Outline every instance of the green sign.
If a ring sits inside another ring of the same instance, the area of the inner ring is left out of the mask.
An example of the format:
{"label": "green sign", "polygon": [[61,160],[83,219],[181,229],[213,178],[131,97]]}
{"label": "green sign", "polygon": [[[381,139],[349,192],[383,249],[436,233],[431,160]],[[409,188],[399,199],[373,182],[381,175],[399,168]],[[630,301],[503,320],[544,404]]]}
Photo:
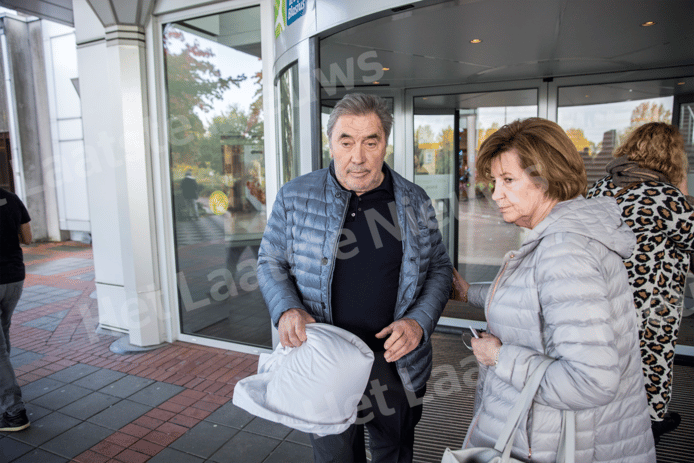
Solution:
{"label": "green sign", "polygon": [[275,8],[274,6],[275,14],[275,36],[277,39],[287,26],[286,5],[286,0],[275,0]]}

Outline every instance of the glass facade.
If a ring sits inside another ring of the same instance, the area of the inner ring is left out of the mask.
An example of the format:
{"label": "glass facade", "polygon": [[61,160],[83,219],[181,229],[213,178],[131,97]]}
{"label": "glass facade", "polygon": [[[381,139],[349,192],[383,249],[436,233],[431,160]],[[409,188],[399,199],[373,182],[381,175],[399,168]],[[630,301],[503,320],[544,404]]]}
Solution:
{"label": "glass facade", "polygon": [[[683,102],[676,93],[684,79],[665,79],[657,80],[613,83],[601,85],[559,87],[558,92],[558,102],[557,121],[568,134],[583,157],[587,172],[589,188],[599,179],[606,175],[605,167],[613,159],[612,153],[634,129],[648,122],[660,122],[671,123],[678,118],[680,130],[684,138],[689,160],[689,171],[692,171],[694,156],[692,128],[692,103]],[[691,275],[685,288],[685,307],[679,333],[678,344],[694,346],[694,299],[692,295],[692,280]]]}
{"label": "glass facade", "polygon": [[281,166],[280,173],[280,185],[281,185],[298,176],[300,171],[300,131],[298,73],[298,65],[295,63],[284,71],[276,81],[276,100],[279,107],[277,111],[278,145],[278,165]]}
{"label": "glass facade", "polygon": [[679,129],[684,139],[685,147],[688,157],[688,161],[690,172],[694,166],[694,102],[683,102],[680,107],[679,111]]}
{"label": "glass facade", "polygon": [[[512,224],[505,223],[497,212],[489,187],[477,177],[474,166],[477,151],[485,138],[503,125],[517,119],[538,116],[537,89],[511,91],[427,96],[414,98],[414,182],[425,189],[434,203],[440,228],[451,258],[456,264],[461,275],[469,281],[489,281],[495,276],[504,255],[508,250],[516,249],[521,242],[524,230]],[[446,316],[481,319],[482,314],[452,312],[447,310]]]}
{"label": "glass facade", "polygon": [[612,152],[635,128],[647,122],[654,121],[673,123],[673,95],[661,95],[661,81],[585,86],[561,87],[558,91],[558,102],[557,121],[571,138],[579,152],[583,156],[588,177],[588,187],[605,175],[605,166],[612,158]]}
{"label": "glass facade", "polygon": [[258,248],[266,223],[265,173],[264,154],[264,122],[262,108],[262,62],[260,40],[260,7],[255,7],[165,24],[163,31],[169,134],[170,169],[181,333],[268,348],[272,347],[270,318],[258,288],[256,273]]}

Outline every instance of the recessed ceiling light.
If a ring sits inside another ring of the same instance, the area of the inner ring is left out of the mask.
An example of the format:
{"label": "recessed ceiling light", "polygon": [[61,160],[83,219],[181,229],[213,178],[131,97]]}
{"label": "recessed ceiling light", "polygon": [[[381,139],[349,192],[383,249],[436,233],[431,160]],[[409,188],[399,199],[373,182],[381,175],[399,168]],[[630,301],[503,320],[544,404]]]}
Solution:
{"label": "recessed ceiling light", "polygon": [[678,82],[677,85],[685,85],[685,84],[684,80],[683,82]]}
{"label": "recessed ceiling light", "polygon": [[383,67],[382,70],[384,71],[388,71],[391,69],[387,67]]}
{"label": "recessed ceiling light", "polygon": [[654,21],[648,21],[641,24],[642,27],[647,27],[652,26],[656,24]]}
{"label": "recessed ceiling light", "polygon": [[482,40],[480,39],[474,39],[470,40],[470,43],[474,44],[478,44],[482,42]]}

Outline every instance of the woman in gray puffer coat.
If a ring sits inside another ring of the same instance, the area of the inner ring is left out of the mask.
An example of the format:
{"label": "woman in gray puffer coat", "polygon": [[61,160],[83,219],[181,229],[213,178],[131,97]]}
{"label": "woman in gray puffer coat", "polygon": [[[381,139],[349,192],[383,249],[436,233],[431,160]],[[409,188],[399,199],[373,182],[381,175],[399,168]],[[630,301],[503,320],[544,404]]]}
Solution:
{"label": "woman in gray puffer coat", "polygon": [[519,249],[507,253],[497,276],[491,285],[469,285],[456,273],[456,283],[463,299],[484,308],[489,331],[471,343],[480,367],[475,413],[463,447],[493,447],[511,408],[531,373],[546,358],[555,359],[546,372],[525,423],[519,426],[514,437],[513,457],[523,461],[556,462],[563,410],[576,411],[576,462],[656,462],[656,457],[640,361],[637,326],[632,296],[622,258],[630,255],[635,245],[635,236],[620,219],[618,207],[612,198],[585,199],[586,177],[583,161],[570,140],[557,124],[543,119],[531,118],[504,126],[482,144],[476,165],[479,175],[494,182],[493,198],[506,221],[532,230]]}

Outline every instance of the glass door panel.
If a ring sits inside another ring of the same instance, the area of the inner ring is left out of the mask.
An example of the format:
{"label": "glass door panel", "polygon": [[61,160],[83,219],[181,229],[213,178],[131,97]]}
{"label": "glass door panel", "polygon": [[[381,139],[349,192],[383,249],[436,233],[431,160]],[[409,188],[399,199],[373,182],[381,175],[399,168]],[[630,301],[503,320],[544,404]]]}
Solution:
{"label": "glass door panel", "polygon": [[[692,173],[694,169],[694,95],[690,94],[680,100],[686,100],[678,104],[675,110],[679,117],[679,129],[684,139],[688,159],[689,171],[689,194],[693,193]],[[678,346],[679,350],[686,351],[686,355],[694,355],[694,274],[690,263],[690,271],[685,289],[685,299],[682,322],[681,322],[678,340]],[[681,348],[686,345],[686,349]]]}
{"label": "glass door panel", "polygon": [[664,90],[675,82],[658,80],[654,81],[617,83],[602,85],[559,87],[558,92],[558,101],[557,122],[565,130],[584,159],[588,178],[588,188],[605,175],[605,166],[612,158],[612,152],[628,135],[635,128],[647,122],[654,121],[672,123],[673,109],[673,94]]}
{"label": "glass door panel", "polygon": [[296,62],[280,74],[275,85],[276,99],[279,108],[277,112],[277,125],[279,134],[278,141],[278,164],[281,168],[280,179],[280,186],[295,178],[299,175],[300,154],[299,145],[300,141],[299,94],[298,64]]}
{"label": "glass door panel", "polygon": [[[478,179],[475,170],[475,159],[479,147],[486,137],[503,125],[517,119],[538,116],[537,89],[495,92],[441,95],[414,98],[414,181],[427,191],[435,206],[440,227],[451,258],[461,275],[469,282],[491,281],[495,276],[505,253],[512,249],[517,249],[523,238],[523,229],[504,222],[491,199],[491,188]],[[466,304],[450,301],[442,316],[449,318],[484,321],[483,312]]]}
{"label": "glass door panel", "polygon": [[272,347],[270,318],[259,290],[256,276],[257,252],[266,223],[265,172],[263,143],[264,127],[262,108],[262,69],[260,35],[260,7],[254,7],[166,24],[163,31],[169,131],[170,175],[173,197],[174,229],[181,333],[268,348]]}

